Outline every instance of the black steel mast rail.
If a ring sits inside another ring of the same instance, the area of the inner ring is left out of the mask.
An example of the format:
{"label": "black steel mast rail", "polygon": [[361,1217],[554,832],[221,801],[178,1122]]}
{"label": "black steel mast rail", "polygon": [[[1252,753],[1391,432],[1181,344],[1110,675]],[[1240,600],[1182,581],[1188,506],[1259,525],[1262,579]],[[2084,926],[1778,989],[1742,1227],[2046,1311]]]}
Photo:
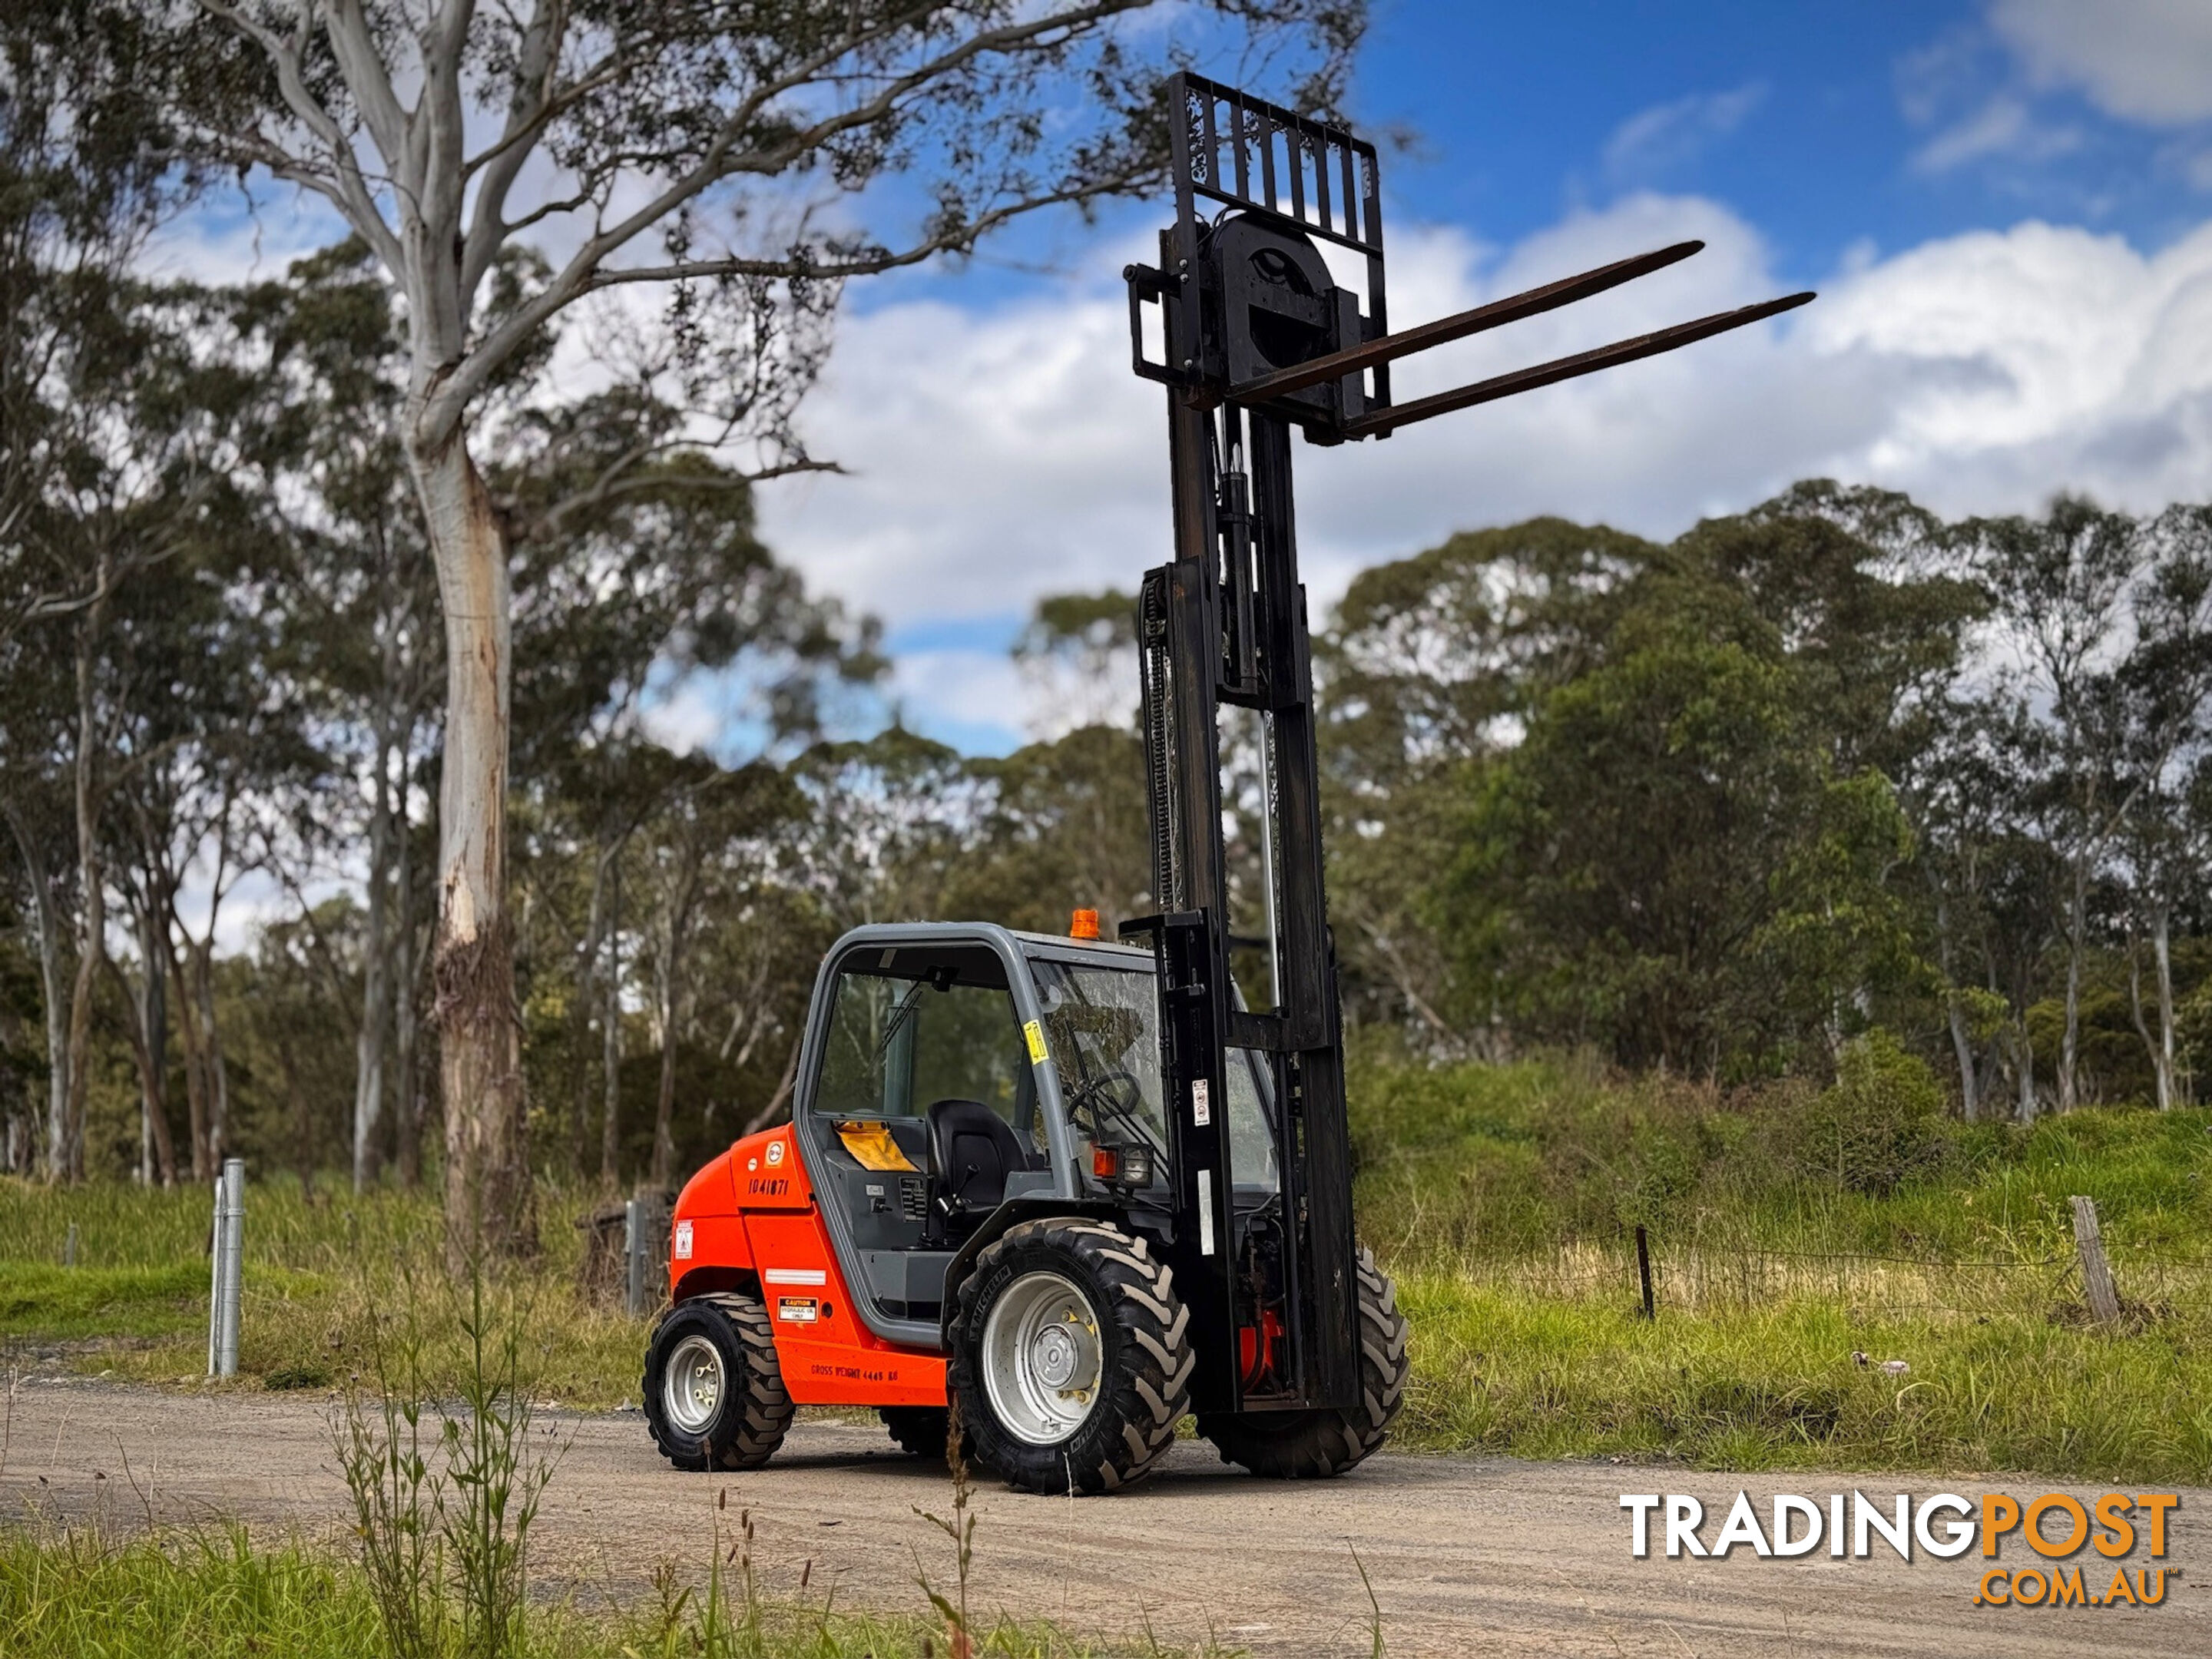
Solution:
{"label": "black steel mast rail", "polygon": [[1703,240],[1692,240],[1627,258],[1231,386],[1228,400],[1246,404],[1305,389],[1436,346],[1553,310],[1607,290],[1691,257],[1705,247]]}
{"label": "black steel mast rail", "polygon": [[1358,416],[1345,423],[1345,435],[1354,438],[1385,434],[1405,425],[1664,353],[1801,307],[1817,296],[1807,291],[1694,320]]}

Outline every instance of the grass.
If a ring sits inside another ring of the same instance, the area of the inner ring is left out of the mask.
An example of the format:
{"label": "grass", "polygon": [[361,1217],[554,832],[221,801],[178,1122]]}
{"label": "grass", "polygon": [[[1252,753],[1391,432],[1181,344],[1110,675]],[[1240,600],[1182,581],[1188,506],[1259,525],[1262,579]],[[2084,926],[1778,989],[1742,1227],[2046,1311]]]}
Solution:
{"label": "grass", "polygon": [[[1413,1325],[1413,1380],[1399,1443],[1435,1450],[1678,1460],[1709,1467],[2010,1471],[2118,1481],[2212,1482],[2212,1112],[2088,1109],[2022,1129],[1897,1111],[1881,1091],[1825,1095],[1790,1085],[1729,1093],[1657,1079],[1624,1083],[1575,1062],[1431,1068],[1367,1054],[1352,1072],[1362,1231],[1398,1279]],[[105,1187],[58,1192],[0,1180],[0,1338],[77,1341],[79,1364],[143,1380],[198,1384],[204,1364],[206,1197]],[[282,1180],[250,1194],[240,1386],[325,1388],[361,1369],[370,1301],[397,1306],[406,1273],[436,1287],[430,1201],[400,1193],[307,1196]],[[542,1264],[529,1286],[549,1338],[532,1359],[538,1398],[590,1409],[635,1400],[645,1326],[588,1304],[578,1291],[580,1196],[541,1194]],[[2066,1205],[2076,1192],[2096,1199],[2128,1315],[2118,1328],[2096,1329],[2083,1319]],[[421,1298],[432,1382],[457,1374],[461,1347],[456,1309],[434,1291]],[[1639,1319],[1632,1238],[1646,1225],[1656,1266],[1659,1318]],[[70,1222],[78,1224],[80,1267],[58,1267]]]}
{"label": "grass", "polygon": [[[2086,1479],[2203,1484],[2212,1469],[2212,1113],[2103,1109],[2046,1120],[2032,1129],[1939,1121],[1906,1133],[1898,1168],[1848,1152],[1839,1180],[1826,1153],[1836,1103],[1799,1088],[1732,1094],[1650,1080],[1623,1086],[1577,1065],[1415,1069],[1369,1062],[1356,1083],[1361,1224],[1397,1278],[1412,1327],[1414,1374],[1400,1440],[1433,1449],[1673,1461],[1718,1468],[2015,1471]],[[2097,1329],[2082,1314],[2067,1198],[2094,1197],[2128,1314],[2118,1328]],[[1658,1319],[1641,1318],[1632,1229],[1645,1224],[1655,1256]],[[1895,1152],[1899,1138],[1878,1121],[1870,1139]]]}
{"label": "grass", "polygon": [[[95,1530],[60,1533],[33,1527],[0,1530],[0,1651],[13,1659],[354,1659],[386,1651],[384,1633],[367,1578],[358,1567],[303,1542],[257,1545],[240,1528],[142,1535],[124,1540]],[[648,1605],[604,1613],[562,1603],[532,1607],[510,1659],[915,1659],[953,1650],[944,1620],[931,1611],[881,1616],[837,1608],[829,1591],[780,1598],[713,1574],[704,1585],[684,1582],[670,1567]],[[1008,1659],[1092,1659],[1164,1650],[1075,1635],[1050,1624],[1004,1621],[974,1631],[974,1653]]]}
{"label": "grass", "polygon": [[[79,1343],[81,1363],[137,1382],[204,1382],[210,1197],[196,1190],[166,1192],[105,1184],[58,1189],[0,1177],[0,1340]],[[239,1371],[244,1382],[280,1389],[333,1387],[363,1364],[371,1309],[418,1304],[426,1314],[426,1363],[431,1382],[444,1387],[460,1375],[464,1346],[458,1303],[443,1292],[434,1199],[398,1191],[307,1194],[289,1177],[248,1188]],[[605,1409],[635,1398],[645,1326],[592,1303],[578,1289],[583,1242],[574,1221],[593,1200],[549,1188],[541,1195],[542,1256],[522,1291],[535,1302],[544,1340],[532,1363],[544,1398],[586,1409]],[[59,1267],[70,1224],[78,1228],[77,1267]],[[410,1276],[424,1294],[407,1294]]]}

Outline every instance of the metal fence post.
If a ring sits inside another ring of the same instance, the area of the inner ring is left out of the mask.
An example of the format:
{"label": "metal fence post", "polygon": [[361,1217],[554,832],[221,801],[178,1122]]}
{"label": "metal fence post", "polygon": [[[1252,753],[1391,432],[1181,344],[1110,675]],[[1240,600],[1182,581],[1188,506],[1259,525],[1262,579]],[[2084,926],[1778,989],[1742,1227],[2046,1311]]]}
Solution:
{"label": "metal fence post", "polygon": [[644,1232],[641,1202],[634,1197],[625,1204],[624,1237],[626,1280],[625,1310],[630,1318],[641,1316],[643,1292]]}
{"label": "metal fence post", "polygon": [[242,1290],[242,1254],[244,1209],[244,1164],[241,1158],[226,1158],[218,1188],[215,1289],[211,1338],[211,1375],[227,1378],[236,1374]]}

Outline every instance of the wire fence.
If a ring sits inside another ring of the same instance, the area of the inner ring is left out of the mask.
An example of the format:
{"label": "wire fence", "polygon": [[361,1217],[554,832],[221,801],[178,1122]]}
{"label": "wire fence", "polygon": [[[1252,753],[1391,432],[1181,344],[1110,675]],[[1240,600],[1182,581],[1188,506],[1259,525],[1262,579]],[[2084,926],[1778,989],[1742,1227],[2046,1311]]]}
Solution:
{"label": "wire fence", "polygon": [[[1847,1249],[1826,1249],[1779,1247],[1712,1230],[1690,1230],[1676,1237],[1656,1227],[1648,1234],[1654,1298],[1659,1314],[1737,1313],[1784,1304],[1815,1301],[1838,1307],[1856,1317],[1905,1317],[1948,1321],[2086,1316],[2081,1256],[2073,1248],[1965,1258]],[[1641,1296],[1636,1243],[1631,1234],[1614,1241],[1573,1241],[1545,1251],[1461,1257],[1447,1265],[1470,1281],[1548,1300],[1638,1302]],[[2212,1261],[2183,1260],[2151,1249],[2122,1244],[2106,1247],[2124,1312],[2137,1316],[2185,1307],[2212,1310]]]}

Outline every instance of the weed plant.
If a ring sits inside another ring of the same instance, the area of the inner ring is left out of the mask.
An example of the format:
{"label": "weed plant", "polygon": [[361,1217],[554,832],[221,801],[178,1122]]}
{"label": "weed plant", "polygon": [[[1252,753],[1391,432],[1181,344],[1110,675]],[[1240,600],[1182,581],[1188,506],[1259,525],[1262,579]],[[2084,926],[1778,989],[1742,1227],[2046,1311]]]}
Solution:
{"label": "weed plant", "polygon": [[[379,1659],[390,1653],[374,1590],[358,1566],[298,1540],[258,1546],[239,1528],[118,1537],[97,1531],[55,1532],[34,1527],[0,1528],[0,1654],[27,1659]],[[779,1595],[710,1568],[704,1589],[670,1566],[643,1604],[617,1612],[590,1613],[568,1603],[535,1604],[524,1612],[515,1659],[944,1659],[945,1626],[933,1611],[880,1613],[836,1607],[833,1590],[817,1583]],[[1084,1635],[1047,1623],[1001,1620],[975,1632],[972,1651],[980,1659],[1161,1659],[1172,1654],[1229,1659],[1211,1643],[1192,1649]]]}

